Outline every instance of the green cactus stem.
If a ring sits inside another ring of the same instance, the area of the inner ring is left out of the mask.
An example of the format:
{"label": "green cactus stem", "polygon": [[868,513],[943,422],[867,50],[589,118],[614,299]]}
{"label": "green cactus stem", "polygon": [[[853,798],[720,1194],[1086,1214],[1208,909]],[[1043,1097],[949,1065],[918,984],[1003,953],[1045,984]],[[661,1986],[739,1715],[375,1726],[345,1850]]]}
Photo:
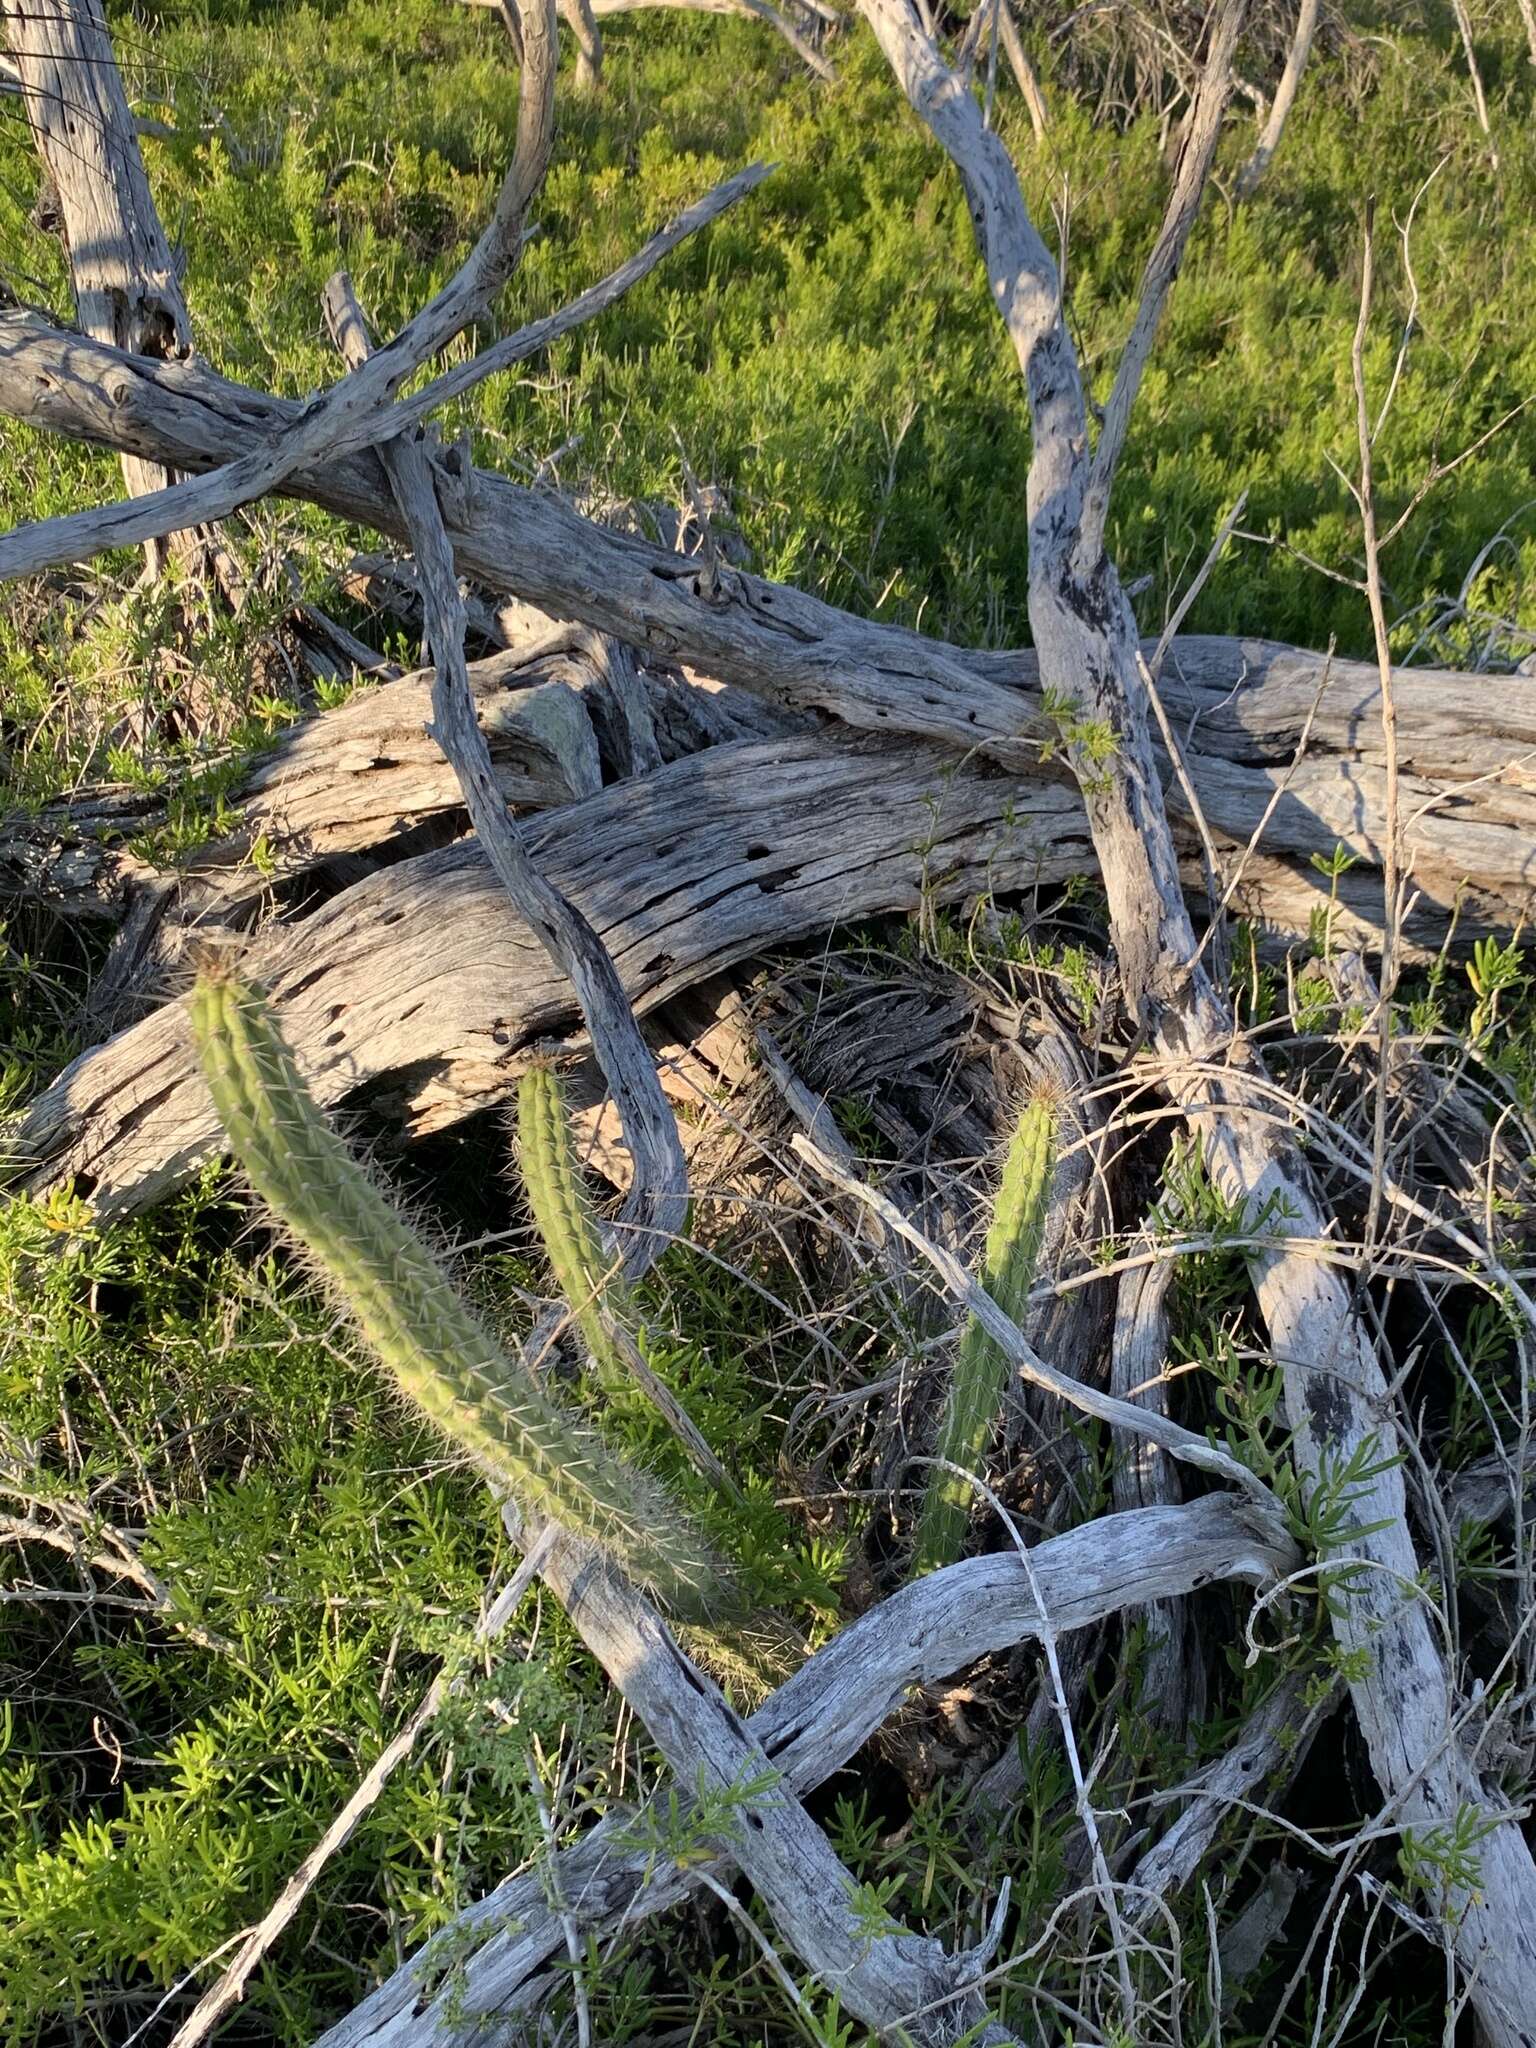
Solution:
{"label": "green cactus stem", "polygon": [[603,1387],[617,1391],[634,1385],[614,1340],[609,1318],[625,1313],[626,1296],[616,1260],[606,1260],[576,1153],[563,1089],[555,1070],[539,1062],[522,1075],[518,1090],[518,1128],[521,1169],[534,1219],[557,1285],[569,1305]]}
{"label": "green cactus stem", "polygon": [[[963,1543],[973,1491],[960,1473],[980,1473],[1010,1370],[1005,1356],[973,1319],[967,1325],[953,1371],[937,1446],[938,1456],[961,1472],[934,1466],[926,1488],[914,1554],[914,1571],[921,1573],[957,1559]],[[1035,1276],[1055,1169],[1055,1110],[1047,1095],[1037,1094],[1024,1106],[1012,1138],[985,1246],[982,1285],[1012,1320],[1022,1322]]]}
{"label": "green cactus stem", "polygon": [[191,1000],[192,1025],[210,1090],[233,1152],[257,1192],[320,1270],[400,1389],[429,1419],[512,1493],[530,1520],[550,1520],[595,1544],[629,1575],[683,1611],[704,1612],[714,1605],[723,1580],[709,1548],[655,1483],[616,1455],[593,1430],[549,1398],[524,1366],[515,1362],[464,1305],[446,1273],[356,1162],[313,1103],[263,997],[222,970],[202,972]]}

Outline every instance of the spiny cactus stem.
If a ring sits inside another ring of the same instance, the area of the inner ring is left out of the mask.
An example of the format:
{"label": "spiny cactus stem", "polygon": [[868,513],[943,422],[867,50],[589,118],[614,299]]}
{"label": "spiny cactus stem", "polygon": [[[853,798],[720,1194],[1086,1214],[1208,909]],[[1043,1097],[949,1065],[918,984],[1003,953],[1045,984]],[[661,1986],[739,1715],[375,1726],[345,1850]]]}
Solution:
{"label": "spiny cactus stem", "polygon": [[259,1193],[316,1263],[398,1385],[417,1407],[516,1496],[531,1516],[554,1521],[602,1548],[633,1575],[689,1610],[705,1609],[721,1588],[719,1569],[708,1548],[656,1485],[613,1453],[592,1430],[554,1403],[472,1315],[427,1249],[364,1174],[314,1105],[262,999],[224,974],[203,974],[193,995],[191,1016],[208,1083],[233,1150]]}
{"label": "spiny cactus stem", "polygon": [[616,1261],[607,1260],[576,1154],[563,1090],[555,1070],[539,1062],[525,1071],[518,1088],[518,1122],[521,1165],[534,1219],[557,1283],[568,1304],[604,1387],[617,1392],[631,1384],[620,1345],[616,1343],[609,1319],[627,1324],[629,1303]]}
{"label": "spiny cactus stem", "polygon": [[[980,1473],[1007,1382],[1008,1366],[1005,1356],[973,1319],[967,1326],[954,1367],[938,1441],[941,1464],[933,1470],[926,1489],[914,1555],[914,1568],[920,1572],[955,1561],[963,1543],[972,1491],[962,1473]],[[1055,1167],[1055,1111],[1048,1097],[1040,1093],[1028,1101],[1015,1127],[986,1242],[982,1281],[989,1294],[1013,1321],[1022,1322],[1035,1276]]]}

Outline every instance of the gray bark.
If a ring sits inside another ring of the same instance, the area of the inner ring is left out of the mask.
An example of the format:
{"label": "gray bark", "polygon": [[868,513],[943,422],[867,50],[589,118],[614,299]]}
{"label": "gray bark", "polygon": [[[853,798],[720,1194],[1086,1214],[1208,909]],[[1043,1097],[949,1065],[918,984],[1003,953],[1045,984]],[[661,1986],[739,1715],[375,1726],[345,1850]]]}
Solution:
{"label": "gray bark", "polygon": [[[746,1729],[789,1792],[802,1799],[851,1758],[899,1707],[912,1686],[934,1684],[986,1656],[1038,1636],[1041,1616],[1018,1558],[1005,1554],[968,1560],[904,1588],[834,1637],[749,1719]],[[550,1873],[536,1869],[471,1906],[322,2038],[316,2048],[456,2048],[478,2040],[518,2038],[519,2023],[551,1989],[550,1963],[564,1952],[565,1932],[550,1905]],[[1137,1601],[1178,1595],[1226,1578],[1262,1583],[1289,1562],[1254,1536],[1241,1505],[1215,1496],[1184,1507],[1111,1517],[1036,1546],[1030,1560],[1045,1612],[1057,1636],[1067,1638]],[[695,1875],[658,1859],[628,1814],[612,1814],[557,1859],[557,1891],[582,1934],[608,1934],[676,1904],[698,1884]],[[1171,1888],[1194,1868],[1199,1856],[1159,1881]]]}
{"label": "gray bark", "polygon": [[[603,939],[635,1008],[644,1012],[713,972],[846,919],[1067,878],[1089,859],[1078,801],[1068,790],[1043,786],[1021,817],[1016,786],[931,748],[802,740],[724,744],[556,811],[529,832],[530,851]],[[249,947],[249,970],[270,989],[289,1041],[322,1103],[384,1081],[407,1132],[437,1129],[506,1097],[534,1042],[577,1025],[572,990],[504,900],[473,841],[406,861],[353,885],[297,926],[276,929]],[[83,1055],[34,1102],[15,1133],[37,1189],[72,1175],[105,1213],[140,1209],[180,1182],[216,1146],[216,1128],[177,1002]]]}
{"label": "gray bark", "polygon": [[1240,199],[1249,197],[1261,181],[1280,144],[1310,52],[1321,9],[1321,0],[1300,0],[1296,27],[1285,65],[1259,141],[1239,176],[1236,189]]}
{"label": "gray bark", "polygon": [[[1120,1277],[1113,1342],[1110,1387],[1116,1397],[1168,1413],[1167,1388],[1159,1379],[1167,1364],[1168,1328],[1166,1297],[1177,1270],[1172,1260],[1129,1270]],[[1143,1608],[1138,1616],[1147,1631],[1140,1690],[1148,1718],[1175,1742],[1183,1742],[1204,1714],[1204,1666],[1184,1602],[1160,1602]],[[1153,1444],[1146,1443],[1124,1448],[1114,1467],[1111,1496],[1117,1512],[1145,1506],[1175,1504],[1184,1497],[1175,1467]]]}
{"label": "gray bark", "polygon": [[[706,588],[702,564],[585,520],[558,500],[475,470],[445,517],[460,572],[629,644],[644,658],[679,663],[780,704],[829,714],[865,731],[912,733],[1031,772],[1043,738],[1037,653],[971,653],[905,630],[858,619],[807,594],[728,568]],[[1335,935],[1351,944],[1370,943],[1380,929],[1380,866],[1385,829],[1379,678],[1373,665],[1308,654],[1267,642],[1184,636],[1175,641],[1161,688],[1228,874],[1243,869],[1234,907],[1293,934],[1330,903],[1330,885],[1310,867],[1310,855],[1336,838],[1357,861],[1338,887]],[[1461,934],[1514,929],[1536,906],[1536,682],[1421,669],[1396,675],[1407,867],[1418,896],[1403,935],[1408,951],[1437,951],[1458,900]],[[227,383],[200,364],[129,360],[24,313],[0,314],[0,413],[194,470],[228,462],[282,430],[298,408]],[[363,451],[295,471],[282,488],[403,539],[405,529],[375,454]],[[1259,855],[1239,858],[1281,784],[1286,784]],[[1315,704],[1310,751],[1292,774],[1288,764]],[[1166,794],[1176,816],[1184,799],[1175,785]],[[1081,652],[1066,672],[1083,674]]]}
{"label": "gray bark", "polygon": [[[1149,733],[1149,705],[1133,616],[1102,544],[1102,511],[1080,370],[1067,329],[1057,268],[1026,210],[1014,166],[903,0],[862,0],[897,79],[962,176],[996,304],[1016,351],[1031,413],[1034,449],[1028,481],[1031,622],[1043,680],[1115,737],[1107,761],[1084,760],[1081,777],[1127,1000],[1205,1148],[1213,1178],[1230,1199],[1279,1216],[1304,1241],[1325,1236],[1330,1224],[1312,1173],[1292,1143],[1262,1114],[1263,1067],[1197,952]],[[1389,1380],[1341,1274],[1308,1255],[1279,1249],[1252,1254],[1249,1273],[1283,1376],[1299,1474],[1309,1494],[1350,1463],[1361,1479],[1351,1497],[1358,1530],[1329,1547],[1324,1563],[1348,1568],[1336,1581],[1331,1615],[1341,1648],[1352,1660],[1351,1699],[1377,1776],[1399,1824],[1425,1833],[1458,1825],[1471,1813],[1483,1824],[1477,1885],[1448,1885],[1440,1905],[1473,2008],[1498,2048],[1533,2048],[1536,2025],[1536,1864],[1507,1802],[1484,1780],[1459,1739],[1456,1682],[1420,1587],[1402,1472],[1394,1461],[1396,1418]],[[1155,255],[1144,286],[1144,310],[1168,289]],[[1174,208],[1189,202],[1181,181],[1175,182]]]}
{"label": "gray bark", "polygon": [[[621,1241],[626,1271],[637,1279],[659,1258],[686,1221],[688,1176],[675,1119],[611,957],[589,922],[531,858],[520,826],[508,813],[479,714],[464,654],[465,610],[438,499],[452,489],[453,474],[435,461],[422,428],[382,445],[381,455],[398,503],[408,522],[435,666],[432,689],[432,737],[450,763],[482,851],[514,906],[574,988],[600,1066],[615,1104],[632,1162],[632,1185],[626,1200]],[[334,339],[352,370],[366,364],[372,348],[348,277],[343,273],[330,279],[324,305]]]}
{"label": "gray bark", "polygon": [[[58,226],[68,256],[78,322],[84,334],[132,353],[158,357],[187,355],[192,345],[191,325],[174,259],[153,201],[138,140],[138,128],[125,95],[100,0],[4,0],[3,13],[18,92],[24,100],[37,148],[58,204]],[[158,573],[171,549],[194,561],[213,555],[229,580],[237,580],[214,532],[152,539],[146,546],[149,568]],[[126,489],[134,498],[163,489],[175,480],[172,472],[152,459],[125,453],[121,463]]]}

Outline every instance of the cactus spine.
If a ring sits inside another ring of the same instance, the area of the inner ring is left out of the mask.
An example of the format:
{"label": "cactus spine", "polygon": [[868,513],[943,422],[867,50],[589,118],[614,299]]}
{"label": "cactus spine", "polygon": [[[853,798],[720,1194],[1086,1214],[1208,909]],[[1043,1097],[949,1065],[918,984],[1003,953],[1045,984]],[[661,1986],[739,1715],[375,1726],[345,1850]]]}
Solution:
{"label": "cactus spine", "polygon": [[558,1287],[568,1303],[603,1385],[616,1390],[633,1384],[613,1339],[608,1316],[622,1311],[623,1285],[605,1257],[576,1154],[562,1086],[553,1068],[537,1063],[521,1077],[518,1092],[518,1129],[522,1172],[534,1219]]}
{"label": "cactus spine", "polygon": [[193,993],[191,1019],[206,1078],[231,1148],[258,1193],[317,1264],[403,1392],[446,1434],[510,1489],[530,1518],[549,1519],[598,1545],[631,1575],[686,1610],[708,1607],[719,1570],[707,1546],[656,1485],[613,1453],[592,1430],[551,1400],[522,1365],[514,1363],[463,1303],[445,1272],[357,1164],[312,1101],[263,998],[223,973],[205,969]]}
{"label": "cactus spine", "polygon": [[[982,1285],[1015,1323],[1023,1322],[1040,1252],[1055,1167],[1055,1112],[1048,1097],[1038,1093],[1024,1106],[1012,1138],[985,1247]],[[1007,1381],[1008,1360],[973,1319],[964,1333],[952,1376],[937,1446],[938,1456],[965,1472],[980,1472]],[[953,1561],[959,1556],[973,1494],[961,1474],[938,1466],[930,1472],[913,1557],[918,1573]]]}

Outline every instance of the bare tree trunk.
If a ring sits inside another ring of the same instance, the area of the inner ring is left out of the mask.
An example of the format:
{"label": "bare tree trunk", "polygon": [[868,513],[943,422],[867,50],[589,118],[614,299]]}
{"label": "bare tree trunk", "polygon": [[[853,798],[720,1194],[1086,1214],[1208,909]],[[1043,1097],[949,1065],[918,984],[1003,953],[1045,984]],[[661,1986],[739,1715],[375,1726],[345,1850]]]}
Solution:
{"label": "bare tree trunk", "polygon": [[[1137,1599],[1172,1599],[1218,1579],[1260,1583],[1287,1568],[1288,1559],[1257,1536],[1244,1506],[1212,1495],[1185,1507],[1136,1511],[1045,1541],[1030,1552],[1034,1584],[1011,1553],[967,1560],[906,1587],[837,1634],[754,1713],[744,1727],[796,1798],[807,1797],[883,1725],[912,1689],[964,1669],[981,1657],[1042,1636],[1047,1625],[1067,1643]],[[550,1898],[564,1900],[581,1936],[606,1936],[677,1904],[711,1866],[701,1858],[685,1864],[655,1853],[624,1807],[617,1807],[546,1865],[509,1880],[456,1917],[322,2037],[317,2048],[452,2048],[469,2036],[531,2038],[533,2011],[559,1980],[551,1967],[564,1950],[565,1934]],[[1221,1789],[1234,1801],[1264,1780],[1257,1761],[1280,1760],[1285,1730],[1303,1719],[1297,1698],[1283,1689],[1245,1739]],[[1198,1797],[1173,1851],[1158,1844],[1153,1879],[1165,1895],[1189,1880],[1227,1806],[1215,1797]],[[724,1876],[732,1859],[727,1846],[713,1865]]]}
{"label": "bare tree trunk", "polygon": [[571,31],[577,52],[573,83],[577,94],[591,94],[600,88],[603,57],[603,44],[591,0],[561,0],[559,13]]}
{"label": "bare tree trunk", "polygon": [[1029,115],[1036,142],[1043,140],[1048,126],[1048,112],[1038,75],[1025,47],[1009,0],[996,0],[999,10],[999,30],[1005,53]]}
{"label": "bare tree trunk", "polygon": [[[584,95],[597,90],[601,82],[603,47],[592,0],[557,0],[557,13],[571,31],[577,50],[573,83],[575,90]],[[511,40],[517,62],[523,62],[523,32],[519,0],[466,0],[466,4],[487,7],[500,14]]]}
{"label": "bare tree trunk", "polygon": [[[79,325],[85,334],[136,355],[182,358],[192,351],[191,323],[174,262],[152,195],[100,0],[2,0],[7,33],[38,152],[58,200],[58,226],[68,254]],[[211,535],[177,535],[144,544],[149,570],[158,575],[173,551],[198,562],[215,543]],[[121,466],[130,495],[144,495],[173,482],[174,472],[156,462],[124,453]]]}
{"label": "bare tree trunk", "polygon": [[1490,123],[1484,88],[1476,53],[1471,20],[1464,0],[1451,0],[1452,9],[1465,57],[1479,126],[1489,141],[1489,154],[1492,167],[1497,172],[1499,165],[1498,152],[1492,144]]}
{"label": "bare tree trunk", "polygon": [[[1310,52],[1320,12],[1320,0],[1301,0],[1294,37],[1260,140],[1239,176],[1236,189],[1239,198],[1247,198],[1257,188],[1280,144]],[[1531,4],[1531,0],[1522,0],[1523,5]]]}
{"label": "bare tree trunk", "polygon": [[[772,0],[561,0],[560,15],[574,35],[578,50],[575,86],[580,93],[597,87],[603,58],[599,20],[627,13],[660,10],[693,11],[758,19],[774,29],[812,71],[829,83],[835,79],[835,71],[793,19],[790,11],[772,4]],[[463,4],[500,10],[517,42],[516,0],[463,0]],[[823,25],[837,21],[836,14],[817,0],[805,0],[804,12]]]}

